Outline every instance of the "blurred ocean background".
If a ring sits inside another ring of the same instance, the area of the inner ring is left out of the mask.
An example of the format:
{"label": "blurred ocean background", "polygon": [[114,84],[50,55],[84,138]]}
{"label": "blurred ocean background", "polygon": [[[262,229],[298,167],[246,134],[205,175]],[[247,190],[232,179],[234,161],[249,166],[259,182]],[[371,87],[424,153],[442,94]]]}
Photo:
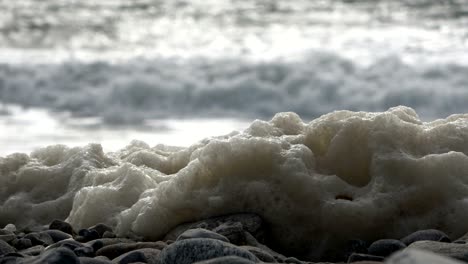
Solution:
{"label": "blurred ocean background", "polygon": [[266,0],[135,0],[131,1],[117,0],[0,0],[0,156],[19,151],[28,152],[38,147],[57,143],[77,146],[92,142],[102,143],[105,151],[120,149],[134,139],[145,140],[149,145],[164,144],[186,146],[205,137],[223,134],[244,128],[254,119],[270,119],[276,112],[294,111],[307,121],[334,110],[383,111],[396,105],[406,105],[415,109],[424,121],[468,111],[468,0],[290,0],[286,1]]}

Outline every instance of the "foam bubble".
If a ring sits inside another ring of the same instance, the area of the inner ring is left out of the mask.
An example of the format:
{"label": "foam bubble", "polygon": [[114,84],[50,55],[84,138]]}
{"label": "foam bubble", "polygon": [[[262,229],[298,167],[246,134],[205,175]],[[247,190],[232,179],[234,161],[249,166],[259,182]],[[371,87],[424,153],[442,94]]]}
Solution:
{"label": "foam bubble", "polygon": [[421,122],[414,110],[406,107],[397,107],[381,113],[340,111],[330,113],[305,124],[295,113],[279,113],[269,122],[256,120],[243,132],[205,140],[186,148],[175,148],[163,146],[150,147],[142,142],[133,142],[126,148],[114,153],[103,153],[99,145],[71,149],[64,146],[51,146],[29,154],[14,154],[0,159],[0,226],[12,222],[19,227],[47,223],[55,218],[65,218],[78,228],[85,227],[101,222],[114,225],[119,235],[134,234],[151,238],[159,238],[172,228],[181,223],[217,215],[240,212],[253,212],[262,216],[271,227],[269,243],[284,250],[309,252],[312,258],[323,255],[327,248],[338,247],[347,240],[352,238],[371,239],[386,237],[400,238],[412,231],[424,228],[438,228],[455,237],[468,231],[468,114],[461,114],[430,122]]}

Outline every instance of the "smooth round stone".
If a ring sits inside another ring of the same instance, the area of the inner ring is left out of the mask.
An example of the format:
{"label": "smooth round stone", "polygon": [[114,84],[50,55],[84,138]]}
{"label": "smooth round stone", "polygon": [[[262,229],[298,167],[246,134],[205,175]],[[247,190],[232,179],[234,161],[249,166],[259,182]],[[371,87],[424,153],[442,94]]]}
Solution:
{"label": "smooth round stone", "polygon": [[190,264],[194,262],[207,260],[219,257],[230,256],[236,256],[244,258],[251,261],[258,262],[257,258],[253,254],[246,250],[225,242],[219,240],[207,238],[195,238],[191,239],[179,240],[168,246],[161,252],[160,258],[162,264]]}
{"label": "smooth round stone", "polygon": [[124,264],[139,262],[148,263],[155,263],[155,264],[159,262],[159,256],[161,252],[160,250],[151,248],[145,248],[143,249],[139,249],[128,252],[112,260],[113,263]]}
{"label": "smooth round stone", "polygon": [[260,261],[267,262],[276,262],[276,259],[270,254],[266,251],[262,249],[252,246],[240,246],[240,248],[247,250],[251,253],[255,255]]}
{"label": "smooth round stone", "polygon": [[45,251],[45,247],[41,245],[37,245],[20,251],[20,253],[21,253],[25,255],[33,256],[37,256],[41,254]]}
{"label": "smooth round stone", "polygon": [[368,254],[373,255],[379,256],[386,257],[399,250],[403,249],[407,246],[401,242],[401,241],[393,239],[382,239],[374,242],[369,246],[368,250]]}
{"label": "smooth round stone", "polygon": [[80,263],[81,264],[110,264],[113,263],[109,260],[106,260],[94,258],[86,257],[79,257]]}
{"label": "smooth round stone", "polygon": [[[79,241],[82,242],[87,242],[101,238],[101,237],[97,231],[93,229],[92,230],[86,229],[82,229],[80,230],[79,230],[78,234],[80,237]],[[78,238],[77,239],[78,241]]]}
{"label": "smooth round stone", "polygon": [[215,239],[229,243],[230,241],[224,236],[209,230],[201,228],[194,228],[196,229],[191,229],[187,230],[180,235],[178,236],[177,240],[191,239],[194,238],[208,238]]}
{"label": "smooth round stone", "polygon": [[32,247],[33,245],[30,239],[24,238],[20,238],[20,239],[13,240],[11,244],[17,249],[20,250],[26,249]]}
{"label": "smooth round stone", "polygon": [[113,232],[113,229],[109,226],[102,223],[98,223],[100,224],[96,224],[96,225],[89,228],[88,229],[89,231],[94,230],[98,233],[100,238],[102,238],[105,232]]}
{"label": "smooth round stone", "polygon": [[48,233],[38,232],[34,232],[25,235],[24,238],[31,240],[32,244],[35,245],[39,245],[48,246],[54,243],[53,239],[52,238]]}
{"label": "smooth round stone", "polygon": [[78,247],[73,250],[75,254],[79,257],[93,257],[95,255],[94,250],[92,247],[88,246],[84,246],[82,247]]}
{"label": "smooth round stone", "polygon": [[426,230],[420,230],[413,233],[401,239],[401,240],[404,244],[409,245],[417,241],[432,241],[445,242],[449,242],[451,241],[449,237],[443,232],[439,230],[433,229],[430,229]]}
{"label": "smooth round stone", "polygon": [[384,260],[384,258],[385,257],[366,254],[352,253],[348,259],[347,263],[350,263],[364,261],[376,261],[380,262]]}
{"label": "smooth round stone", "polygon": [[195,264],[253,264],[256,262],[251,261],[241,257],[235,256],[224,256],[226,257],[221,257],[207,260],[194,263]]}
{"label": "smooth round stone", "polygon": [[54,243],[64,240],[72,238],[72,235],[69,234],[59,230],[47,230],[40,233],[45,233],[49,235],[52,239]]}
{"label": "smooth round stone", "polygon": [[96,253],[97,256],[105,256],[109,258],[109,259],[113,259],[116,258],[121,255],[128,252],[139,249],[149,248],[161,250],[167,246],[164,242],[160,241],[156,241],[158,242],[152,242],[122,243],[106,246],[98,250]]}
{"label": "smooth round stone", "polygon": [[6,242],[2,240],[0,240],[0,255],[9,254],[7,253],[12,253],[16,252],[16,249],[10,245]]}
{"label": "smooth round stone", "polygon": [[116,238],[116,234],[112,232],[108,231],[105,231],[102,236],[102,238]]}
{"label": "smooth round stone", "polygon": [[89,246],[91,246],[94,250],[96,252],[100,249],[106,246],[122,243],[135,243],[135,241],[125,238],[101,238],[103,239],[98,239],[94,240],[84,243],[84,245]]}
{"label": "smooth round stone", "polygon": [[76,249],[77,248],[84,247],[82,246],[84,245],[79,242],[72,239],[66,239],[68,240],[63,240],[58,242],[51,245],[46,248],[46,251],[51,250],[57,248],[66,248],[72,250],[72,251]]}
{"label": "smooth round stone", "polygon": [[466,263],[451,258],[432,253],[432,252],[408,248],[389,257],[385,262],[385,264],[461,264]]}
{"label": "smooth round stone", "polygon": [[10,223],[11,224],[7,224],[3,229],[11,232],[16,232],[17,230],[16,226],[15,225]]}
{"label": "smooth round stone", "polygon": [[56,219],[57,220],[52,221],[48,228],[51,230],[59,230],[63,232],[68,234],[73,235],[74,231],[73,232],[73,227],[68,223],[64,221]]}
{"label": "smooth round stone", "polygon": [[2,240],[6,242],[9,242],[15,239],[16,237],[16,235],[11,231],[3,229],[0,229],[0,240]]}
{"label": "smooth round stone", "polygon": [[43,263],[52,264],[80,264],[80,262],[77,256],[70,250],[66,248],[58,248],[48,251],[47,251],[42,255],[34,259],[29,260],[24,262],[26,264],[45,264]]}

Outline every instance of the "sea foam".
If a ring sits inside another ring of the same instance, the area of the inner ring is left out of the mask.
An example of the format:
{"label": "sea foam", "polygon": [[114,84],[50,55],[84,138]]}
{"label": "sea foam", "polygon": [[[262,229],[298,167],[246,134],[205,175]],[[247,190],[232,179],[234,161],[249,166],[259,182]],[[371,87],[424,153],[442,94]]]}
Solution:
{"label": "sea foam", "polygon": [[64,218],[77,228],[86,227],[102,222],[115,226],[120,235],[135,235],[150,238],[160,238],[180,223],[228,213],[253,212],[263,217],[270,228],[268,244],[286,251],[308,252],[311,256],[321,256],[327,248],[338,247],[351,238],[374,239],[385,237],[399,238],[413,231],[424,228],[439,228],[455,238],[468,230],[468,114],[461,114],[430,122],[422,122],[412,108],[396,107],[380,113],[341,111],[332,112],[305,124],[296,113],[279,113],[270,121],[255,120],[245,131],[207,139],[186,148],[171,147],[162,145],[151,147],[137,140],[118,152],[104,153],[99,145],[93,144],[80,148],[70,148],[60,145],[46,147],[29,154],[13,154],[0,159],[0,225],[11,223],[23,227],[49,223],[54,218]]}

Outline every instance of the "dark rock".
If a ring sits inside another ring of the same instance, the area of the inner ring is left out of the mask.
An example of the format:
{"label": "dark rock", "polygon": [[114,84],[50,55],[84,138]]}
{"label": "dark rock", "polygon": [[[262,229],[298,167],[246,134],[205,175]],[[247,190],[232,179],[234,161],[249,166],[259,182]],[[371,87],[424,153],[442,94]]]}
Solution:
{"label": "dark rock", "polygon": [[229,223],[224,223],[217,227],[212,230],[212,231],[224,236],[229,239],[230,242],[236,245],[246,245],[244,233],[243,226],[241,222],[227,222]]}
{"label": "dark rock", "polygon": [[45,233],[49,235],[52,239],[54,243],[64,240],[72,238],[72,235],[69,234],[61,231],[59,230],[47,230],[40,233]]}
{"label": "dark rock", "polygon": [[72,251],[66,248],[58,248],[48,251],[47,251],[42,255],[32,259],[26,260],[22,263],[27,264],[45,264],[43,263],[52,264],[80,264],[80,262],[78,258]]}
{"label": "dark rock", "polygon": [[97,231],[93,229],[92,230],[86,229],[80,229],[78,233],[79,237],[76,237],[76,240],[82,242],[87,242],[101,238],[101,237]]}
{"label": "dark rock", "polygon": [[208,238],[215,239],[226,242],[230,242],[227,238],[219,234],[209,230],[201,228],[194,228],[196,229],[191,229],[187,230],[180,235],[177,239],[177,240],[181,240],[195,238]]}
{"label": "dark rock", "polygon": [[85,246],[81,247],[78,247],[73,250],[76,256],[77,255],[79,257],[94,257],[95,253],[93,248],[89,246]]}
{"label": "dark rock", "polygon": [[148,248],[156,249],[160,250],[164,249],[167,245],[163,242],[162,241],[158,241],[156,242],[151,242],[123,243],[115,244],[103,247],[96,252],[97,257],[98,256],[105,256],[109,258],[109,259],[113,259],[123,254],[134,250]]}
{"label": "dark rock", "polygon": [[19,251],[21,252],[19,253],[25,254],[23,255],[36,256],[41,254],[45,251],[45,247],[41,245],[37,245],[32,247]]}
{"label": "dark rock", "polygon": [[96,259],[97,258],[83,257],[79,257],[80,263],[81,264],[112,264],[112,262],[108,260]]}
{"label": "dark rock", "polygon": [[12,253],[16,252],[16,249],[10,245],[6,242],[2,240],[0,240],[0,255],[9,254],[7,253]]}
{"label": "dark rock", "polygon": [[451,241],[449,237],[443,232],[439,230],[433,229],[429,229],[427,230],[423,230],[417,231],[407,236],[400,240],[404,243],[404,244],[409,245],[417,241],[426,241],[424,240],[430,241],[449,242]]}
{"label": "dark rock", "polygon": [[68,240],[63,240],[58,242],[51,245],[46,248],[46,251],[57,248],[67,248],[73,251],[74,250],[77,248],[82,247],[84,245],[79,242],[72,239],[66,239]]}
{"label": "dark rock", "polygon": [[24,236],[24,238],[28,239],[32,242],[33,246],[38,245],[48,246],[54,243],[53,239],[52,238],[48,233],[38,232],[32,232],[34,233],[30,233]]}
{"label": "dark rock", "polygon": [[239,256],[251,261],[258,262],[257,258],[247,250],[236,247],[234,245],[218,240],[206,238],[195,238],[193,239],[179,240],[164,248],[160,255],[161,263],[164,264],[190,264],[194,262],[201,261],[224,256]]}
{"label": "dark rock", "polygon": [[2,240],[6,242],[9,242],[15,239],[16,237],[16,235],[12,232],[8,230],[0,229],[0,240]]}
{"label": "dark rock", "polygon": [[264,230],[263,221],[261,217],[255,214],[245,213],[239,214],[234,214],[222,216],[214,217],[195,222],[188,223],[182,224],[176,227],[172,230],[166,234],[164,240],[176,240],[177,237],[184,232],[189,229],[198,228],[202,228],[213,231],[213,230],[222,225],[228,223],[235,223],[237,222],[241,224],[243,228],[243,230],[248,232],[255,237],[257,241],[263,242],[264,238]]}
{"label": "dark rock", "polygon": [[105,231],[102,236],[102,238],[114,238],[116,237],[116,233],[115,235],[114,233],[109,231]]}
{"label": "dark rock", "polygon": [[11,242],[11,245],[15,247],[17,250],[21,250],[29,248],[33,246],[31,240],[26,238],[19,238],[21,239],[16,239]]}
{"label": "dark rock", "polygon": [[294,257],[288,257],[284,259],[284,263],[299,264],[303,264],[303,262],[298,259]]}
{"label": "dark rock", "polygon": [[384,260],[384,258],[385,257],[366,254],[353,253],[348,259],[347,263],[359,262],[360,261],[377,261],[379,262]]}
{"label": "dark rock", "polygon": [[113,232],[113,229],[109,226],[102,223],[100,223],[96,225],[87,229],[90,231],[95,230],[99,235],[100,238],[102,238],[105,232]]}
{"label": "dark rock", "polygon": [[447,257],[446,257],[429,252],[415,249],[408,248],[404,250],[396,253],[389,257],[385,262],[385,264],[462,264],[464,263]]}
{"label": "dark rock", "polygon": [[240,246],[240,248],[247,250],[251,253],[255,255],[260,261],[267,262],[276,262],[276,259],[270,254],[265,250],[252,246]]}
{"label": "dark rock", "polygon": [[132,263],[137,262],[152,263],[157,264],[159,260],[160,250],[151,248],[145,248],[143,249],[139,249],[128,252],[112,260],[113,263],[124,264]]}
{"label": "dark rock", "polygon": [[91,246],[94,250],[96,252],[103,247],[110,245],[122,243],[135,243],[135,241],[129,239],[123,238],[101,238],[103,239],[98,239],[94,240],[84,243],[84,245],[89,246]]}
{"label": "dark rock", "polygon": [[468,244],[461,244],[449,243],[433,241],[418,241],[411,244],[408,248],[429,251],[441,255],[452,258],[462,260],[460,261],[468,262]]}
{"label": "dark rock", "polygon": [[379,256],[386,257],[397,251],[402,249],[406,247],[406,245],[401,242],[401,241],[393,239],[382,239],[374,242],[369,246],[368,250],[368,254],[373,255]]}
{"label": "dark rock", "polygon": [[253,264],[256,262],[251,261],[241,257],[235,256],[224,256],[226,257],[221,257],[207,260],[194,263],[195,264]]}
{"label": "dark rock", "polygon": [[71,225],[68,223],[64,221],[56,219],[57,220],[52,221],[48,228],[51,230],[59,230],[65,233],[72,235],[74,235],[74,231]]}
{"label": "dark rock", "polygon": [[353,239],[348,241],[344,249],[343,259],[346,260],[348,259],[350,255],[354,253],[367,254],[367,249],[369,246],[369,245],[366,241],[358,239]]}

